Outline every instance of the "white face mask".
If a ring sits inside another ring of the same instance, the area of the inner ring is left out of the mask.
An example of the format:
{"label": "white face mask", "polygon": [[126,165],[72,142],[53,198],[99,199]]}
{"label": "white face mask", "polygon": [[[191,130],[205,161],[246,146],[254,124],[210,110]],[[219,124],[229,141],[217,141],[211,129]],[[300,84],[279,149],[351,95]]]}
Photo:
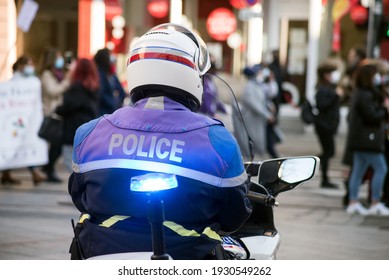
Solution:
{"label": "white face mask", "polygon": [[262,74],[264,78],[265,79],[269,77],[270,77],[270,70],[268,68],[264,68],[262,71]]}
{"label": "white face mask", "polygon": [[382,83],[382,78],[380,74],[378,73],[376,73],[373,77],[373,84],[376,86],[380,86]]}
{"label": "white face mask", "polygon": [[263,83],[265,79],[262,73],[259,73],[256,77],[256,81],[260,83]]}
{"label": "white face mask", "polygon": [[333,84],[337,84],[339,81],[341,77],[341,75],[340,71],[336,70],[332,72],[331,73],[330,78],[330,82]]}

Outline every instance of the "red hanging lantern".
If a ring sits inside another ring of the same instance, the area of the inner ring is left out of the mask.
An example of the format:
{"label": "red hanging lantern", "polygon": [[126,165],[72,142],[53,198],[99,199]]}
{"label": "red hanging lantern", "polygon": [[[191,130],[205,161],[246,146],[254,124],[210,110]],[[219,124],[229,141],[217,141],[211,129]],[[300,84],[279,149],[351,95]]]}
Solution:
{"label": "red hanging lantern", "polygon": [[357,25],[363,25],[367,23],[369,15],[368,14],[368,10],[364,7],[360,5],[355,5],[357,6],[352,7],[350,11],[350,16],[353,22]]}
{"label": "red hanging lantern", "polygon": [[247,8],[246,7],[255,5],[260,0],[230,0],[230,5],[237,9]]}
{"label": "red hanging lantern", "polygon": [[247,4],[246,0],[230,0],[230,2],[231,6],[232,6],[237,9],[241,9],[246,7],[247,5]]}
{"label": "red hanging lantern", "polygon": [[156,18],[163,18],[167,16],[168,14],[169,8],[169,4],[168,0],[149,0],[147,5],[147,9],[151,16],[155,17]]}
{"label": "red hanging lantern", "polygon": [[233,12],[226,8],[217,8],[210,13],[207,19],[206,24],[207,30],[210,36],[214,39],[218,41],[226,41],[228,37],[231,33],[235,32],[237,24],[236,18]]}

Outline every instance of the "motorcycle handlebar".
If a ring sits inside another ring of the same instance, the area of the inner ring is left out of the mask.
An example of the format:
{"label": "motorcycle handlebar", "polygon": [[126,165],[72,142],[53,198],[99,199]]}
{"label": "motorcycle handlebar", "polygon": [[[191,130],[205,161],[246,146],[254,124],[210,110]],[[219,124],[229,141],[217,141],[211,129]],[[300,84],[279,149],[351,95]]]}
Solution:
{"label": "motorcycle handlebar", "polygon": [[278,204],[273,196],[267,194],[263,194],[251,191],[249,191],[247,196],[248,196],[249,199],[255,202],[262,204],[266,206],[278,206]]}

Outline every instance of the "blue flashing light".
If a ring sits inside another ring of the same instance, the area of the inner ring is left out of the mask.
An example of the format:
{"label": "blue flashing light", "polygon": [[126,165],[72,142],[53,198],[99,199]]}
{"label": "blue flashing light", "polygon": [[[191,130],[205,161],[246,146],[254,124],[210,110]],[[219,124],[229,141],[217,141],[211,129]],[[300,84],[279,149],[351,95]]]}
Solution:
{"label": "blue flashing light", "polygon": [[154,192],[166,190],[178,187],[176,176],[172,174],[160,173],[149,173],[144,175],[138,176],[131,178],[131,183],[130,187],[131,191],[138,192]]}

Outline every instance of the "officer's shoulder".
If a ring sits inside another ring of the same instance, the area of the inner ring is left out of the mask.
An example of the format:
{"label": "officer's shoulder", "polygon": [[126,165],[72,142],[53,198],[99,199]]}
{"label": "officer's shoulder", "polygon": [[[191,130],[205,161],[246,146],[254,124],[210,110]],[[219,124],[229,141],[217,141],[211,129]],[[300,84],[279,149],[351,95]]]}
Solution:
{"label": "officer's shoulder", "polygon": [[237,145],[236,140],[228,129],[222,125],[211,125],[209,131],[209,138],[214,148],[218,150],[231,149],[231,145]]}
{"label": "officer's shoulder", "polygon": [[81,125],[77,130],[75,135],[74,142],[75,146],[77,146],[79,144],[91,133],[98,123],[100,121],[101,117],[99,118],[97,118],[90,121]]}

